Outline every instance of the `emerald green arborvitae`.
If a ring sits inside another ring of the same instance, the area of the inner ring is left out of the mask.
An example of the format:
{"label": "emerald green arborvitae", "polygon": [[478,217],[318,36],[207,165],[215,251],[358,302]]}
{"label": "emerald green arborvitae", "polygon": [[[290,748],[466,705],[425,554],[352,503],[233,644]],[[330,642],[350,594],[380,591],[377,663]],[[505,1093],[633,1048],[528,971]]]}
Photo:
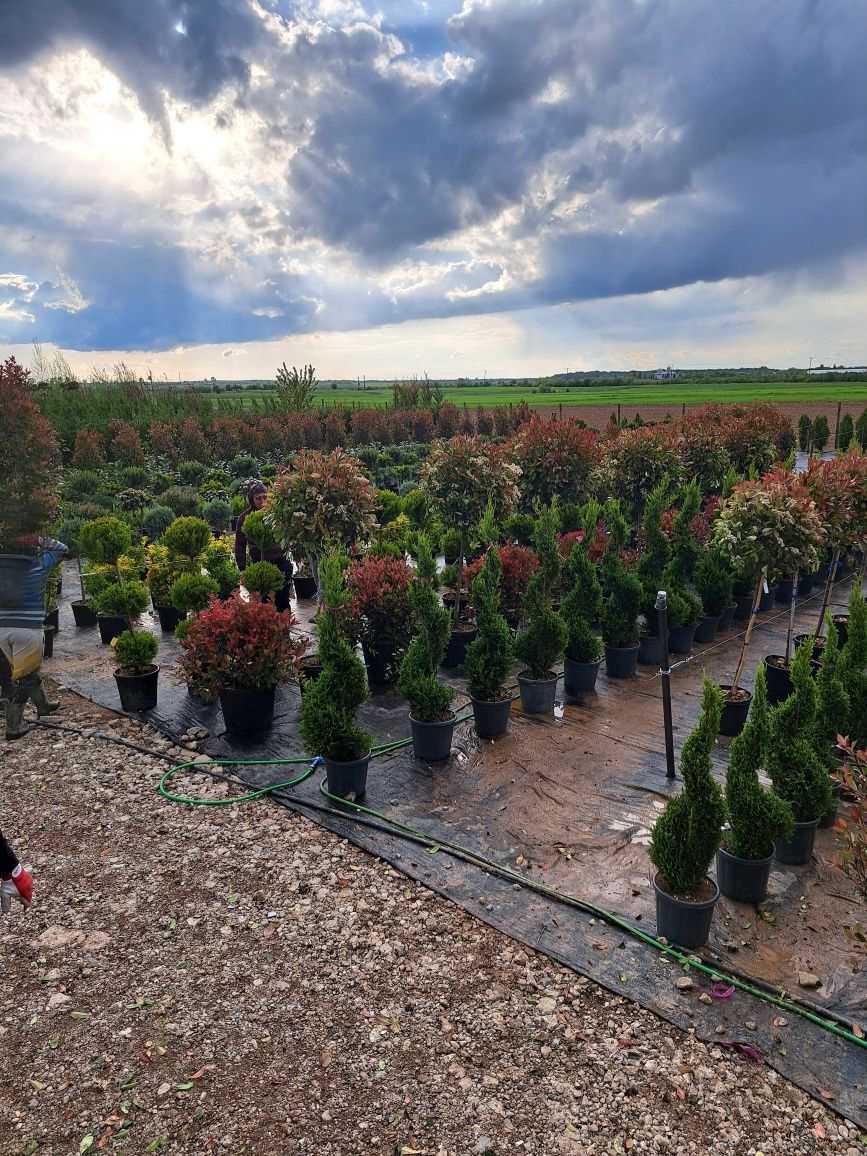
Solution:
{"label": "emerald green arborvitae", "polygon": [[776,840],[790,836],[793,825],[792,807],[773,791],[764,790],[759,781],[758,770],[764,763],[769,726],[764,667],[760,666],[757,672],[749,718],[744,730],[732,741],[726,777],[725,794],[730,828],[723,837],[723,845],[730,854],[748,860],[762,859],[771,854]]}
{"label": "emerald green arborvitae", "polygon": [[701,555],[701,551],[696,540],[692,527],[693,519],[697,516],[701,503],[701,494],[698,479],[693,479],[682,487],[679,498],[680,509],[674,521],[672,531],[672,558],[671,565],[672,571],[680,582],[686,583],[692,580],[696,565]]}
{"label": "emerald green arborvitae", "polygon": [[817,716],[817,689],[811,673],[812,642],[807,638],[797,649],[790,668],[790,675],[794,690],[790,697],[773,709],[770,714],[766,766],[776,792],[791,805],[795,822],[808,822],[819,818],[832,807],[831,784],[826,767],[816,752],[815,735]]}
{"label": "emerald green arborvitae", "polygon": [[502,697],[504,683],[514,660],[514,639],[508,624],[499,611],[500,601],[499,591],[501,565],[497,549],[490,548],[482,567],[473,582],[471,594],[478,626],[478,636],[467,649],[464,666],[468,677],[468,689],[471,696],[482,701],[495,701]]}
{"label": "emerald green arborvitae", "polygon": [[850,698],[844,685],[839,644],[838,632],[831,616],[826,615],[827,633],[822,656],[822,664],[816,677],[817,701],[817,716],[815,729],[817,754],[828,769],[834,766],[833,751],[836,745],[837,736],[843,732],[850,715]]}
{"label": "emerald green arborvitae", "polygon": [[849,604],[849,621],[847,641],[842,649],[838,666],[843,686],[849,698],[849,709],[845,727],[840,732],[849,737],[854,747],[859,748],[867,745],[867,603],[855,583],[850,593]]}
{"label": "emerald green arborvitae", "polygon": [[597,576],[595,567],[589,558],[583,544],[575,543],[564,567],[564,581],[565,593],[561,601],[560,615],[565,624],[567,633],[565,650],[567,659],[578,662],[594,662],[601,656],[600,640],[590,627],[590,623],[599,620],[602,607],[602,589]]}
{"label": "emerald green arborvitae", "polygon": [[560,615],[552,609],[550,599],[558,584],[562,568],[556,542],[557,513],[553,505],[539,509],[534,534],[539,568],[530,580],[525,597],[527,624],[518,637],[515,647],[516,656],[525,663],[530,678],[541,680],[551,677],[551,667],[564,650],[567,639],[567,629]]}
{"label": "emerald green arborvitae", "polygon": [[688,896],[696,892],[705,876],[718,847],[725,814],[725,806],[721,790],[712,775],[711,753],[717,736],[722,708],[722,691],[705,676],[700,716],[697,726],[684,742],[680,760],[683,788],[679,794],[671,798],[653,828],[649,853],[650,858],[660,875],[660,885],[675,895]]}
{"label": "emerald green arborvitae", "polygon": [[437,671],[444,656],[451,630],[451,613],[440,601],[436,592],[437,570],[430,543],[426,535],[420,532],[417,539],[417,574],[410,586],[409,594],[414,617],[418,623],[417,630],[408,647],[400,667],[396,688],[408,701],[413,718],[421,722],[435,722],[448,718],[455,691],[437,679]]}
{"label": "emerald green arborvitae", "polygon": [[340,557],[332,553],[323,556],[318,566],[324,595],[317,626],[319,640],[318,653],[323,670],[317,679],[308,683],[302,698],[299,731],[309,754],[323,756],[336,761],[352,761],[368,754],[373,741],[372,736],[355,725],[355,714],[369,695],[365,667],[341,631],[349,599]]}

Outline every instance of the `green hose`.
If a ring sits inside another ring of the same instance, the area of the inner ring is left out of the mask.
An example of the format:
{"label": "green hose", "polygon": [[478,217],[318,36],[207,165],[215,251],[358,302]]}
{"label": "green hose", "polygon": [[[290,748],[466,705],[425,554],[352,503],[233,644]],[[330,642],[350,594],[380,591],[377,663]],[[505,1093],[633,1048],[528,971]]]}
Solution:
{"label": "green hose", "polygon": [[[580,897],[559,891],[448,840],[433,838],[427,833],[376,810],[331,794],[323,777],[320,783],[320,793],[332,803],[361,815],[367,815],[427,846],[429,850],[444,850],[491,873],[557,901],[579,909],[609,924],[682,964],[778,1008],[797,1015],[866,1050],[867,1041],[786,997],[784,992],[779,996],[773,996],[725,972],[689,957],[671,946],[663,943],[612,913]],[[322,759],[318,757],[312,760],[304,758],[248,760],[215,760],[206,766],[194,761],[171,767],[160,779],[159,792],[170,801],[203,806],[228,806],[258,798],[276,791],[296,786],[310,777]],[[171,794],[165,784],[176,773],[189,768],[207,773],[210,766],[298,765],[308,763],[304,772],[294,778],[228,799],[214,800],[198,799]],[[386,754],[411,744],[411,738],[371,748],[371,756]]]}

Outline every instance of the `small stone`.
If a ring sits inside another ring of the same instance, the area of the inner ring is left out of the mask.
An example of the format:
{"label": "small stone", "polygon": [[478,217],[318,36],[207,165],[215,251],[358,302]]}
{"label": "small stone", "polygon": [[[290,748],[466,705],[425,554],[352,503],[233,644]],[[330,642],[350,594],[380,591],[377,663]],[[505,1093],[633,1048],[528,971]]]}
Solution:
{"label": "small stone", "polygon": [[757,1025],[756,1021],[749,1020],[745,1022],[745,1027],[749,1030],[754,1031],[757,1029]]}
{"label": "small stone", "polygon": [[807,972],[799,972],[798,977],[799,986],[806,988],[818,988],[821,984],[821,978],[814,974]]}
{"label": "small stone", "polygon": [[53,1011],[58,1010],[71,1002],[71,997],[67,994],[60,992],[56,992],[49,998],[47,1006],[47,1011]]}
{"label": "small stone", "polygon": [[680,990],[687,991],[693,989],[695,985],[693,980],[685,975],[676,979],[675,986]]}
{"label": "small stone", "polygon": [[552,1014],[556,1009],[557,1005],[555,999],[548,997],[544,997],[538,1001],[537,1010],[544,1014]]}
{"label": "small stone", "polygon": [[164,1097],[170,1093],[172,1089],[172,1085],[169,1083],[164,1083],[159,1086],[157,1093],[158,1097]]}
{"label": "small stone", "polygon": [[715,1034],[722,1034],[726,1031],[724,1025],[717,1025],[715,1029]]}
{"label": "small stone", "polygon": [[712,997],[708,993],[702,992],[699,996],[699,1001],[705,1004],[712,1004],[713,1002]]}

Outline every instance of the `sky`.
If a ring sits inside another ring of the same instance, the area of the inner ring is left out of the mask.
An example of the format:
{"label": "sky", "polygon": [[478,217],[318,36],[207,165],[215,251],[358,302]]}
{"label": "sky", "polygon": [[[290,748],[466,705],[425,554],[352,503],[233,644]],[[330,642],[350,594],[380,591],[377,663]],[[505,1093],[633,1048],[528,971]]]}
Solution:
{"label": "sky", "polygon": [[463,0],[5,0],[0,7],[0,352],[30,361],[33,341],[63,349],[78,372],[124,360],[144,376],[271,378],[280,362],[315,364],[319,378],[527,376],[580,369],[763,365],[778,367],[867,363],[867,4],[840,0]]}

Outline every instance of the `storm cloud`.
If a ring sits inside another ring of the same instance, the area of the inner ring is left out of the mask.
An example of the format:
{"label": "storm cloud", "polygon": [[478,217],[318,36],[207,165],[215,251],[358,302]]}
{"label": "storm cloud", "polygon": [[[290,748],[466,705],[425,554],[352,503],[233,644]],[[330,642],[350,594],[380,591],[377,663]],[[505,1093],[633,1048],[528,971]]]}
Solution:
{"label": "storm cloud", "polygon": [[0,339],[85,340],[92,349],[220,341],[230,344],[294,333],[620,297],[727,279],[821,273],[864,258],[867,247],[867,71],[863,67],[867,7],[838,0],[608,0],[468,0],[463,4],[393,2],[375,11],[351,0],[293,3],[216,0],[8,0],[0,9],[0,98],[0,179]]}

